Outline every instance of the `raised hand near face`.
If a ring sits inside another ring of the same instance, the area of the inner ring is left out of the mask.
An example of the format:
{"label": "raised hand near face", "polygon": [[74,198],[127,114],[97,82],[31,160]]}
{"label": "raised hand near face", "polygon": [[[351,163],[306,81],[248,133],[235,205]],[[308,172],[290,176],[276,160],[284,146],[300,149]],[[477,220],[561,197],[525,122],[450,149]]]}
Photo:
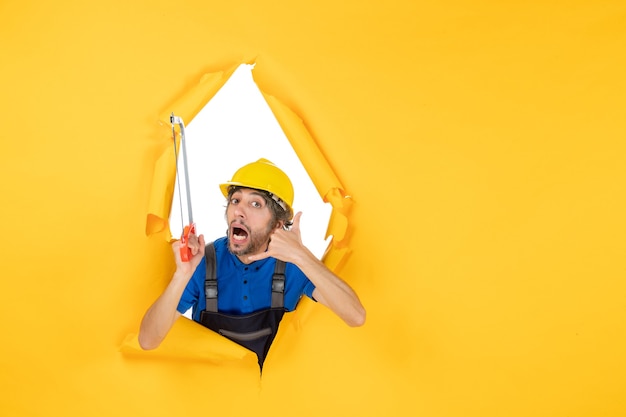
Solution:
{"label": "raised hand near face", "polygon": [[249,256],[247,260],[254,261],[264,259],[269,257],[273,257],[282,261],[296,264],[308,250],[302,243],[300,228],[300,221],[302,212],[298,212],[294,217],[292,226],[289,231],[281,228],[275,230],[271,236],[267,252]]}

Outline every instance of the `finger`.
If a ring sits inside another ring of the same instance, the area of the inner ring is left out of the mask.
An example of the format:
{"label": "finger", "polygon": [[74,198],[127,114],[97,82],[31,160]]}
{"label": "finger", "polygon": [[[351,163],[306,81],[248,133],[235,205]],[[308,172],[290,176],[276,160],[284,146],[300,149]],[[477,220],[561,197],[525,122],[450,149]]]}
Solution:
{"label": "finger", "polygon": [[172,248],[174,256],[174,258],[177,263],[181,262],[180,251],[181,244],[180,240],[177,240],[172,243]]}
{"label": "finger", "polygon": [[199,250],[200,244],[198,237],[195,235],[191,234],[188,238],[187,245],[193,255],[197,254]]}
{"label": "finger", "polygon": [[270,251],[267,251],[260,254],[254,255],[249,256],[248,259],[250,261],[255,261],[267,258],[271,256],[269,252]]}
{"label": "finger", "polygon": [[205,246],[206,246],[204,237],[201,233],[198,238],[199,244],[199,250],[198,252],[203,256],[204,256],[205,250]]}
{"label": "finger", "polygon": [[300,211],[294,216],[293,223],[291,229],[292,231],[299,232],[300,228],[300,219],[302,215],[302,212]]}

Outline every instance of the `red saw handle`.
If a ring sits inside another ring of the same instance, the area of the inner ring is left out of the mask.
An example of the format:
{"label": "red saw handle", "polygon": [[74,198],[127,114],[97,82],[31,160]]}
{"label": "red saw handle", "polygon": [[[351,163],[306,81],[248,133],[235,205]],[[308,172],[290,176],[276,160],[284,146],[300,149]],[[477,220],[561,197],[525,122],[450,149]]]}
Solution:
{"label": "red saw handle", "polygon": [[189,225],[185,226],[181,237],[181,241],[180,250],[181,260],[184,262],[189,262],[192,257],[191,250],[188,246],[189,234],[195,234],[196,230],[196,226],[194,222]]}

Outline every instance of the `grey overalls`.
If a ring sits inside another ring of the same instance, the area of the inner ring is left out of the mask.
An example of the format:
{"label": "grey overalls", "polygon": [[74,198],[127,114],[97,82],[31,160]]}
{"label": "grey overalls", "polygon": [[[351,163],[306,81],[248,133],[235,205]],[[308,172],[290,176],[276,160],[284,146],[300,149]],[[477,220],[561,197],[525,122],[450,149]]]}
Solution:
{"label": "grey overalls", "polygon": [[278,330],[279,324],[285,311],[283,302],[285,282],[285,263],[277,259],[272,282],[271,308],[244,315],[231,315],[218,312],[217,306],[218,302],[217,298],[218,294],[216,271],[216,262],[215,249],[213,243],[208,243],[205,250],[206,268],[205,290],[206,304],[206,310],[202,311],[200,317],[200,323],[206,327],[230,339],[256,353],[258,358],[258,363],[261,370],[266,356]]}

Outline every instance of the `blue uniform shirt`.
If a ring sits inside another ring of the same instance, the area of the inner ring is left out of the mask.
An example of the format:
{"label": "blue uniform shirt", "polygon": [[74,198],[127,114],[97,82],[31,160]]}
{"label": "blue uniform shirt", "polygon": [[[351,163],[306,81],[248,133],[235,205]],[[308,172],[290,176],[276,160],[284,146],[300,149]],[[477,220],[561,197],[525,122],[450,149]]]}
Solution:
{"label": "blue uniform shirt", "polygon": [[[271,307],[271,284],[276,261],[274,258],[267,258],[247,265],[243,263],[227,249],[227,238],[223,237],[214,241],[217,265],[218,305],[218,312],[236,315],[248,314]],[[179,302],[177,309],[183,315],[189,308],[193,308],[192,313],[193,320],[200,321],[200,312],[206,309],[205,287],[206,271],[206,263],[204,257],[186,287]],[[305,295],[311,298],[315,286],[302,272],[296,265],[287,262],[285,272],[284,308],[288,311],[293,311],[301,297]]]}

